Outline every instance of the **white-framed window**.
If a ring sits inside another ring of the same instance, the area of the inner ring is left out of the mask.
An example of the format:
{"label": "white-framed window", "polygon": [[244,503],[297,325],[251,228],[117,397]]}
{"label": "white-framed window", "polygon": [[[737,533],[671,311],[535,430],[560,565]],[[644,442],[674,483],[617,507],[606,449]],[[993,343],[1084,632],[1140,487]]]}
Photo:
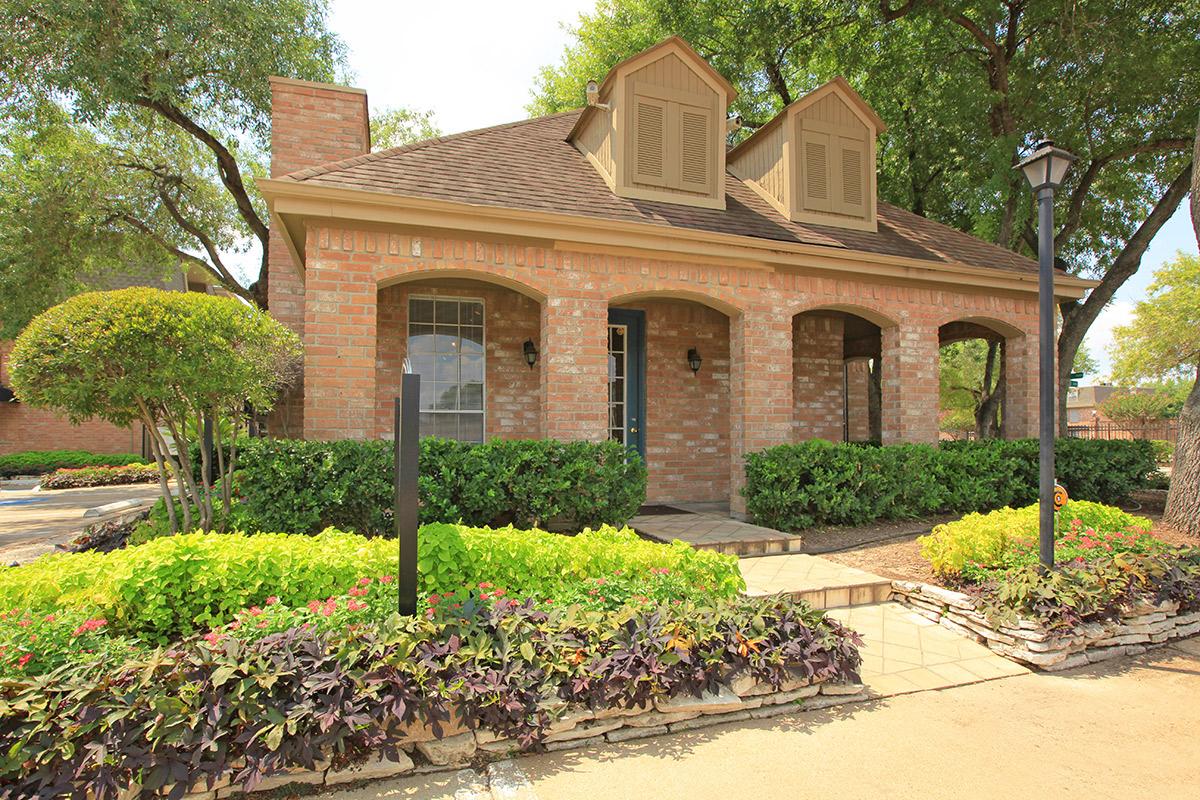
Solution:
{"label": "white-framed window", "polygon": [[407,356],[410,370],[421,376],[420,429],[421,436],[434,436],[474,442],[484,442],[485,374],[484,303],[479,298],[411,296],[409,300]]}

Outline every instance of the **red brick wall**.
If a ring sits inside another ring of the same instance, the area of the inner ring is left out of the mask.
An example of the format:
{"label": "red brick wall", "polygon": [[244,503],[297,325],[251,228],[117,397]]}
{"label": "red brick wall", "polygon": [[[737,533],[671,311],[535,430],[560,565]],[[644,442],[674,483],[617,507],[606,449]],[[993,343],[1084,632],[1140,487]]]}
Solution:
{"label": "red brick wall", "polygon": [[843,319],[815,312],[795,316],[793,323],[793,391],[795,440],[823,439],[836,442],[842,441],[844,430]]}
{"label": "red brick wall", "polygon": [[[729,320],[723,313],[695,302],[659,300],[638,302],[622,306],[646,311],[646,405],[645,434],[648,475],[648,502],[727,501],[729,493]],[[686,353],[694,346],[703,358],[701,370],[694,374],[687,364]]]}
{"label": "red brick wall", "polygon": [[[271,177],[277,177],[302,169],[364,154],[370,151],[367,99],[363,90],[272,77]],[[302,336],[304,331],[304,307],[305,289],[288,248],[278,230],[272,224],[268,252],[268,307],[272,315]],[[303,430],[303,389],[298,387],[279,404],[267,424],[275,435],[300,436]]]}
{"label": "red brick wall", "polygon": [[481,298],[484,304],[485,376],[485,438],[541,438],[541,423],[539,363],[531,369],[524,360],[523,345],[526,340],[540,341],[540,307],[536,301],[515,291],[480,282],[438,280],[403,283],[380,289],[378,295],[378,339],[376,353],[376,436],[389,437],[393,434],[394,398],[398,396],[406,353],[408,298],[413,295]]}
{"label": "red brick wall", "polygon": [[[1027,333],[1009,339],[1010,376],[1025,383],[1012,391],[1011,435],[1028,435],[1036,421],[1036,297],[998,295],[961,288],[934,288],[782,272],[582,253],[530,244],[314,225],[309,229],[306,322],[308,408],[304,427],[309,438],[366,437],[377,434],[379,416],[377,379],[386,382],[389,366],[376,360],[375,325],[377,286],[415,279],[472,278],[520,291],[541,303],[539,382],[541,433],[552,438],[601,439],[607,437],[606,323],[608,307],[666,300],[700,301],[728,312],[729,380],[727,472],[732,506],[742,506],[737,493],[744,480],[744,453],[791,440],[795,430],[793,360],[795,315],[824,308],[853,312],[882,325],[882,430],[884,442],[936,441],[938,327],[958,319],[994,319]],[[684,369],[684,335],[663,348]],[[308,419],[319,399],[321,417]]]}
{"label": "red brick wall", "polygon": [[[32,408],[20,403],[0,403],[0,455],[31,450],[54,450],[61,449],[84,450],[105,454],[112,453],[141,453],[140,427],[120,428],[99,420],[92,420],[76,426],[46,410]],[[7,365],[8,356],[12,346],[12,341],[0,342],[0,384],[11,386]]]}
{"label": "red brick wall", "polygon": [[865,357],[846,361],[846,392],[849,441],[866,441],[870,439],[869,396],[869,383],[870,379],[869,362]]}

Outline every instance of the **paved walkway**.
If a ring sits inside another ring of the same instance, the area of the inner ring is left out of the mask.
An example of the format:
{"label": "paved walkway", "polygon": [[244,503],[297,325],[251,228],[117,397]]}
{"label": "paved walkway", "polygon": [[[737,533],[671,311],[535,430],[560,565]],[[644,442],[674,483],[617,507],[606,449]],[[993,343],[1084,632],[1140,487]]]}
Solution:
{"label": "paved walkway", "polygon": [[829,614],[863,636],[861,677],[872,697],[884,697],[965,685],[994,679],[1027,674],[1028,669],[996,654],[986,647],[949,630],[908,610],[896,603],[888,603],[830,610]]}
{"label": "paved walkway", "polygon": [[1193,638],[1133,659],[1121,659],[1058,674],[1034,673],[969,686],[738,723],[631,742],[524,757],[492,767],[493,783],[487,771],[404,777],[322,797],[332,800],[597,800],[641,800],[651,798],[801,800],[808,798],[973,798],[1010,800],[1017,797],[1103,798],[1153,797],[1159,800],[1196,797],[1195,765],[1200,757],[1200,737],[1195,735],[1195,722],[1200,716],[1200,639]]}
{"label": "paved walkway", "polygon": [[55,544],[64,544],[76,537],[86,526],[107,518],[83,518],[86,509],[124,500],[144,500],[148,505],[159,497],[159,489],[156,484],[113,487],[98,487],[41,492],[26,488],[0,488],[0,564],[29,561],[45,553],[55,551]]}
{"label": "paved walkway", "polygon": [[739,567],[747,585],[746,593],[752,595],[786,593],[817,608],[834,608],[875,603],[889,599],[891,592],[890,580],[856,568],[842,565],[821,557],[804,554],[788,554],[768,557],[743,558],[739,560]]}
{"label": "paved walkway", "polygon": [[644,536],[667,543],[678,539],[698,548],[739,555],[783,553],[799,550],[802,544],[800,537],[733,519],[729,516],[728,507],[721,504],[680,504],[652,507],[656,512],[636,516],[627,523]]}

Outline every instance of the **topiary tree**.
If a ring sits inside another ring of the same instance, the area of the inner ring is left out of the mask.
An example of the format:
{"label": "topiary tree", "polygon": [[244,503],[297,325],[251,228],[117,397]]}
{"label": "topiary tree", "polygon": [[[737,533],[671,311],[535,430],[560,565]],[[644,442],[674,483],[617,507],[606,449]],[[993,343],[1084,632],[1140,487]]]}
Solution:
{"label": "topiary tree", "polygon": [[[231,477],[236,457],[236,434],[250,407],[260,412],[271,409],[280,390],[291,383],[299,371],[301,348],[296,335],[266,314],[235,298],[141,288],[81,294],[38,315],[17,338],[10,359],[13,388],[24,403],[60,412],[76,423],[96,417],[122,427],[139,420],[149,432],[173,532],[180,530],[169,488],[168,461],[182,502],[183,530],[216,528],[215,501],[218,492],[227,518],[231,502]],[[201,464],[194,463],[189,448],[206,418],[235,422],[231,425],[214,425],[217,482],[210,481],[212,455],[202,448]],[[163,428],[174,441],[176,454],[173,460]]]}

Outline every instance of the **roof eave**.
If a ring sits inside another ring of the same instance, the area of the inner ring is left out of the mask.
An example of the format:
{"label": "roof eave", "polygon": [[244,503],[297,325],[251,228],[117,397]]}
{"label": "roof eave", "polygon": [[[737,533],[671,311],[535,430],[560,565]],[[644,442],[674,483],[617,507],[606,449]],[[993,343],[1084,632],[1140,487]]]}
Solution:
{"label": "roof eave", "polygon": [[[713,259],[771,270],[783,268],[844,272],[861,276],[864,271],[894,279],[966,285],[1025,293],[1037,291],[1037,273],[992,269],[955,262],[933,261],[851,249],[567,214],[475,204],[313,184],[287,179],[256,179],[299,270],[303,271],[307,255],[303,238],[294,234],[286,219],[322,218],[551,240],[565,246],[583,245],[587,248],[617,248],[655,252],[667,260]],[[1056,295],[1063,299],[1079,299],[1099,282],[1065,275],[1055,277]]]}

